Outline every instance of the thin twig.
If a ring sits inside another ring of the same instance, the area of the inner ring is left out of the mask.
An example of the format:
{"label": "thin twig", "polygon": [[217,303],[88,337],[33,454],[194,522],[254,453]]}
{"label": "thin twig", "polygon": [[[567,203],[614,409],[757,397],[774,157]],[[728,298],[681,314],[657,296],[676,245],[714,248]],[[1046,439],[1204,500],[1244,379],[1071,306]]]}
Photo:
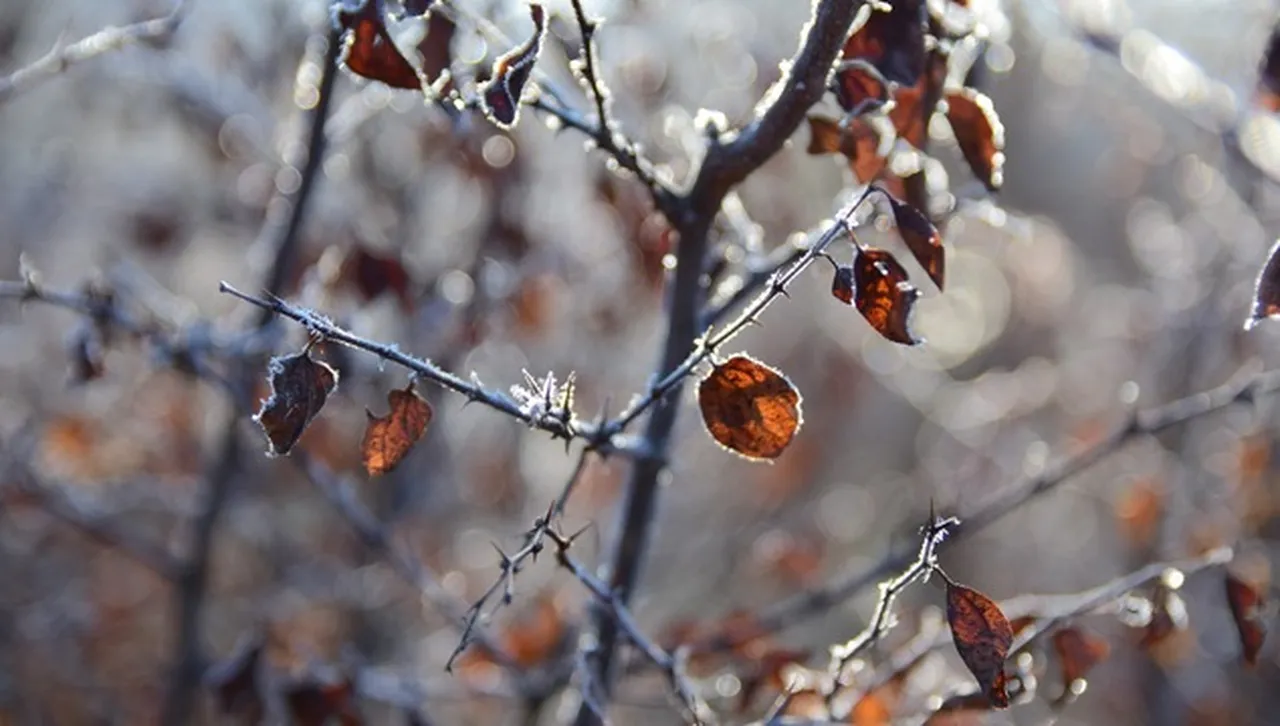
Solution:
{"label": "thin twig", "polygon": [[186,0],[178,0],[170,12],[163,16],[124,26],[110,26],[69,45],[56,44],[48,53],[32,63],[0,79],[0,104],[25,91],[64,72],[73,66],[113,51],[144,42],[163,43],[170,39],[183,18]]}
{"label": "thin twig", "polygon": [[[966,524],[952,535],[953,541],[975,535],[1032,500],[1050,491],[1121,450],[1129,443],[1141,437],[1152,435],[1240,403],[1251,403],[1280,391],[1280,370],[1271,370],[1237,377],[1215,388],[1133,413],[1108,436],[1036,475],[1024,479],[967,515],[960,513]],[[831,609],[911,562],[911,552],[899,549],[888,554],[871,567],[839,577],[823,586],[784,602],[759,616],[759,633],[775,633]],[[732,639],[720,635],[693,644],[695,652],[724,650],[733,647]]]}

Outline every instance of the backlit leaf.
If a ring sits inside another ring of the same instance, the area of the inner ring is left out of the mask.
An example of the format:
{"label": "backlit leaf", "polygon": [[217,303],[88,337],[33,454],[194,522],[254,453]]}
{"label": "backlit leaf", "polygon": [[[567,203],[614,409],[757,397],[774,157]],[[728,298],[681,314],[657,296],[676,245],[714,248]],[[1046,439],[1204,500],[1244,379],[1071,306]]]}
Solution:
{"label": "backlit leaf", "polygon": [[878,8],[870,14],[865,24],[850,36],[843,49],[842,60],[859,59],[869,61],[887,80],[908,86],[914,85],[925,68],[925,0],[894,0],[891,10],[885,11]]}
{"label": "backlit leaf", "polygon": [[1252,667],[1257,665],[1258,655],[1264,642],[1267,631],[1262,615],[1263,597],[1255,586],[1228,572],[1225,582],[1227,598],[1242,647],[1242,656],[1246,664]]}
{"label": "backlit leaf", "polygon": [[818,116],[808,116],[811,136],[807,152],[814,155],[839,153],[848,159],[850,168],[859,183],[866,184],[875,179],[886,166],[886,159],[880,155],[880,136],[873,126],[863,119],[852,119],[846,127],[833,120]]}
{"label": "backlit leaf", "polygon": [[889,99],[887,81],[873,65],[864,61],[852,60],[842,65],[835,75],[834,93],[838,104],[847,112],[858,110],[867,111],[886,103]]}
{"label": "backlit leaf", "polygon": [[1053,646],[1061,664],[1064,689],[1070,690],[1071,684],[1075,681],[1083,678],[1094,666],[1107,658],[1110,652],[1110,645],[1101,638],[1076,627],[1066,627],[1054,633],[1052,640]]}
{"label": "backlit leaf", "polygon": [[887,251],[875,248],[867,248],[859,251],[853,265],[856,307],[875,330],[888,340],[905,345],[915,345],[922,342],[911,333],[909,327],[910,314],[920,291],[908,282],[906,271],[896,259]]}
{"label": "backlit leaf", "polygon": [[1267,259],[1256,280],[1255,286],[1253,310],[1250,317],[1245,324],[1245,330],[1250,329],[1264,319],[1280,316],[1280,239],[1269,250]]}
{"label": "backlit leaf", "polygon": [[343,62],[349,70],[366,78],[379,81],[391,87],[406,89],[421,89],[422,83],[418,73],[399,51],[392,39],[379,8],[380,4],[374,0],[364,0],[363,4],[353,10],[339,10],[337,18],[344,32],[342,41],[344,45]]}
{"label": "backlit leaf", "polygon": [[936,227],[925,214],[913,207],[890,196],[889,198],[897,228],[901,237],[915,258],[924,268],[940,291],[944,284],[945,252],[940,234]]}
{"label": "backlit leaf", "polygon": [[705,426],[713,438],[723,446],[749,459],[770,459],[778,457],[790,443],[801,424],[801,397],[792,384],[779,372],[741,353],[715,366],[699,385],[698,400]]}
{"label": "backlit leaf", "polygon": [[887,114],[898,136],[918,150],[925,150],[928,140],[928,123],[932,116],[946,78],[948,57],[937,48],[927,54],[923,73],[914,85],[898,87],[892,95],[894,104]]}
{"label": "backlit leaf", "polygon": [[500,128],[507,129],[513,127],[518,121],[520,101],[525,88],[532,75],[533,67],[541,50],[546,27],[545,10],[541,4],[530,4],[530,12],[535,28],[534,34],[523,44],[505,53],[495,61],[490,79],[479,87],[483,109],[487,117]]}
{"label": "backlit leaf", "polygon": [[854,305],[855,290],[854,271],[853,266],[841,265],[837,267],[833,276],[832,287],[832,293],[834,297],[848,305]]}
{"label": "backlit leaf", "polygon": [[1004,663],[1013,640],[1011,626],[995,602],[982,593],[967,587],[949,582],[947,588],[947,617],[958,653],[993,705],[998,708],[1007,708],[1009,704]]}
{"label": "backlit leaf", "polygon": [[254,419],[263,429],[269,442],[268,455],[273,456],[288,454],[309,423],[319,412],[337,385],[338,373],[326,364],[311,358],[309,349],[294,355],[275,357],[267,364],[271,393]]}
{"label": "backlit leaf", "polygon": [[389,472],[399,464],[425,432],[433,413],[430,404],[418,395],[411,384],[404,390],[393,390],[388,394],[389,412],[385,417],[376,417],[370,412],[366,411],[368,422],[361,446],[364,467],[370,476],[377,476]]}
{"label": "backlit leaf", "polygon": [[947,117],[954,132],[962,153],[973,174],[991,191],[999,189],[1003,182],[1004,144],[1004,129],[989,98],[973,89],[966,88],[946,93]]}

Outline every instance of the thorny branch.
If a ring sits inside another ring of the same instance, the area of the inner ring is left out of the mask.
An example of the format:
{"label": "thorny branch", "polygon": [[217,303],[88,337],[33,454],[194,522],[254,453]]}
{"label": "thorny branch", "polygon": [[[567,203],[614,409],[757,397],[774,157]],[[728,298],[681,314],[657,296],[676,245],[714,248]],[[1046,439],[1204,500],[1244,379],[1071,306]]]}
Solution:
{"label": "thorny branch", "polygon": [[[1136,411],[1104,438],[1085,449],[1017,483],[968,514],[960,513],[966,524],[952,535],[953,540],[963,539],[980,532],[1030,501],[1050,491],[1116,453],[1133,441],[1217,412],[1236,404],[1249,404],[1280,392],[1280,369],[1239,376],[1215,388],[1164,404]],[[871,567],[839,577],[824,586],[793,598],[760,615],[758,626],[762,633],[777,632],[827,611],[910,563],[911,553],[900,550],[888,554]],[[695,651],[720,651],[735,645],[727,637],[713,637],[693,645]]]}
{"label": "thorny branch", "polygon": [[178,0],[169,13],[163,16],[124,26],[110,26],[69,45],[62,45],[61,40],[45,55],[34,62],[0,79],[0,105],[19,93],[57,76],[73,66],[107,53],[140,43],[165,43],[170,39],[183,18],[187,0]]}

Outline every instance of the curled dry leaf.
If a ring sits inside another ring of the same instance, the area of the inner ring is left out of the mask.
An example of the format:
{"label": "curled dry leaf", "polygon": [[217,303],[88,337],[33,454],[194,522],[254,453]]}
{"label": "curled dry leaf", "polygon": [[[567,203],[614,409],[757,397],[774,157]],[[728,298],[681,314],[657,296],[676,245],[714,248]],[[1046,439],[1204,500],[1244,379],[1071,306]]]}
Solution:
{"label": "curled dry leaf", "polygon": [[748,356],[739,354],[715,366],[699,385],[698,400],[705,426],[713,438],[723,446],[749,459],[774,459],[787,448],[801,424],[801,397],[789,380],[779,372]]}
{"label": "curled dry leaf", "polygon": [[490,79],[479,87],[483,109],[487,117],[496,125],[504,129],[512,128],[518,121],[520,103],[525,88],[532,75],[533,67],[541,50],[546,27],[545,10],[541,4],[530,4],[530,12],[535,28],[533,36],[523,44],[505,53],[495,61]]}
{"label": "curled dry leaf", "polygon": [[926,0],[895,0],[887,12],[881,6],[869,15],[865,23],[852,34],[846,42],[842,52],[842,59],[849,60],[860,59],[870,62],[887,80],[909,86],[914,85],[925,69],[925,52]]}
{"label": "curled dry leaf", "polygon": [[1228,572],[1225,582],[1227,598],[1242,647],[1242,656],[1246,664],[1251,667],[1256,666],[1259,654],[1267,633],[1266,626],[1262,616],[1263,598],[1257,587]]}
{"label": "curled dry leaf", "polygon": [[268,365],[268,371],[271,393],[254,419],[262,428],[268,440],[268,456],[286,455],[296,443],[309,423],[319,412],[337,385],[338,373],[326,364],[311,358],[309,349],[296,354],[272,358]]}
{"label": "curled dry leaf", "polygon": [[947,617],[958,653],[992,704],[998,708],[1007,708],[1009,704],[1004,663],[1013,640],[1011,625],[994,601],[976,590],[949,582],[947,588]]}
{"label": "curled dry leaf", "polygon": [[370,476],[382,475],[394,469],[407,455],[414,445],[424,434],[433,414],[430,404],[416,393],[412,384],[402,390],[392,390],[388,395],[389,413],[384,417],[375,417],[372,412],[366,411],[368,422],[361,446],[364,467]]}
{"label": "curled dry leaf", "polygon": [[1052,643],[1062,668],[1064,689],[1069,691],[1072,683],[1084,677],[1090,669],[1108,657],[1110,653],[1110,647],[1106,640],[1076,627],[1066,627],[1054,633]]}
{"label": "curled dry leaf", "polygon": [[854,270],[852,266],[840,265],[835,270],[832,283],[832,296],[844,303],[850,305],[854,304],[855,289]]}
{"label": "curled dry leaf", "polygon": [[343,62],[349,70],[366,78],[379,81],[391,87],[406,89],[421,89],[422,83],[418,73],[399,51],[386,27],[384,18],[379,9],[380,4],[374,0],[366,0],[354,10],[338,10],[337,21],[343,29]]}
{"label": "curled dry leaf", "polygon": [[877,108],[889,100],[888,83],[876,68],[868,62],[857,59],[844,62],[836,73],[833,90],[838,104],[848,113],[857,110],[864,112]]}
{"label": "curled dry leaf", "polygon": [[1244,326],[1247,331],[1264,319],[1273,318],[1280,316],[1280,239],[1270,249],[1267,259],[1256,280],[1252,313]]}
{"label": "curled dry leaf", "polygon": [[902,239],[918,262],[922,265],[940,291],[944,284],[945,252],[939,231],[923,212],[891,196],[889,198],[897,228]]}
{"label": "curled dry leaf", "polygon": [[874,330],[890,341],[906,345],[915,345],[923,342],[911,333],[909,327],[910,314],[920,291],[907,281],[907,273],[898,261],[887,251],[875,248],[867,248],[859,251],[854,261],[855,305]]}
{"label": "curled dry leaf", "polygon": [[973,174],[991,191],[999,189],[1003,182],[1004,144],[1004,128],[989,98],[973,89],[966,88],[946,93],[947,118],[954,132],[961,151]]}
{"label": "curled dry leaf", "polygon": [[814,155],[839,153],[847,158],[850,168],[859,183],[866,184],[875,179],[886,167],[886,159],[880,153],[881,138],[875,128],[864,119],[852,119],[846,127],[833,120],[811,115],[808,119],[811,135],[807,153]]}

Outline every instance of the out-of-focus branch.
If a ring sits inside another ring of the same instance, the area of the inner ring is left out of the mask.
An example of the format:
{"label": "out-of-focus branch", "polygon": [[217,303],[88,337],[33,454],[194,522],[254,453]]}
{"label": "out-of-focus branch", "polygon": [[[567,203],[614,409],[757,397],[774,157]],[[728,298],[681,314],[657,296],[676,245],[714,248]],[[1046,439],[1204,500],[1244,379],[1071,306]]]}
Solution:
{"label": "out-of-focus branch", "polygon": [[[1139,438],[1157,433],[1241,403],[1249,403],[1280,392],[1280,369],[1239,376],[1215,388],[1164,404],[1134,412],[1109,435],[1036,475],[1025,479],[968,513],[958,513],[965,523],[951,537],[958,540],[978,533],[1034,499],[1050,491],[1121,450],[1129,443]],[[784,602],[759,616],[758,624],[760,633],[778,632],[829,610],[910,563],[912,556],[911,551],[899,550],[888,554],[871,567],[838,577],[825,585]],[[694,651],[718,651],[733,647],[732,639],[716,636],[694,644]]]}
{"label": "out-of-focus branch", "polygon": [[[193,524],[187,563],[179,580],[176,602],[178,616],[174,669],[162,712],[162,724],[176,726],[189,722],[195,693],[202,675],[200,623],[206,601],[211,554],[218,523],[230,495],[240,464],[239,427],[243,400],[256,366],[253,361],[242,359],[231,376],[233,401],[222,429],[222,437],[205,481],[204,507]],[[269,294],[279,294],[297,255],[301,226],[307,215],[326,146],[325,127],[332,100],[341,46],[337,29],[329,27],[316,105],[310,111],[306,131],[306,157],[302,163],[300,185],[288,195],[280,195],[279,199],[291,205],[286,224],[264,230],[274,252],[271,265],[263,283]],[[270,312],[264,310],[257,321],[259,331],[272,321]]]}
{"label": "out-of-focus branch", "polygon": [[0,105],[19,93],[57,76],[73,66],[113,51],[144,42],[163,43],[169,40],[180,23],[184,15],[186,0],[178,0],[170,12],[163,16],[124,26],[110,26],[69,45],[62,45],[60,40],[48,53],[32,63],[0,79]]}

